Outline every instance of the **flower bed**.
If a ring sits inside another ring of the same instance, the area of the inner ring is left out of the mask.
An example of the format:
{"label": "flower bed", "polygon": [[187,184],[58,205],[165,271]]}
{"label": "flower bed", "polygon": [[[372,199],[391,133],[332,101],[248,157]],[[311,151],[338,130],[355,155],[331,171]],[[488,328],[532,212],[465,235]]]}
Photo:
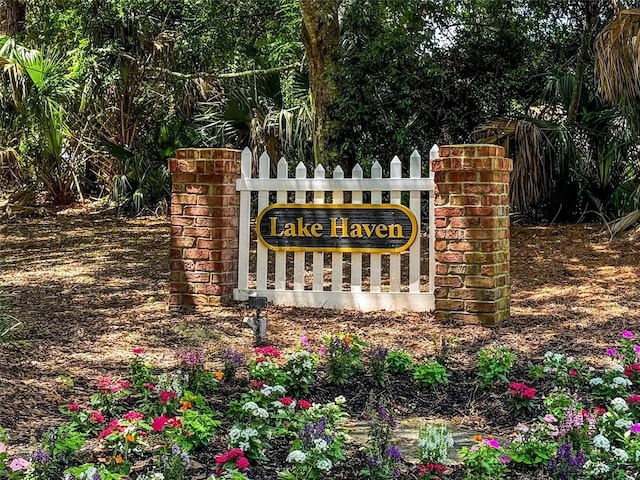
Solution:
{"label": "flower bed", "polygon": [[[624,330],[618,344],[605,350],[608,368],[597,370],[580,359],[549,351],[540,362],[529,362],[526,370],[508,347],[493,344],[479,350],[474,371],[459,372],[452,361],[450,340],[443,339],[433,358],[416,360],[406,351],[367,346],[355,336],[342,333],[325,339],[324,346],[315,350],[304,337],[296,348],[284,354],[272,346],[256,347],[249,359],[230,349],[213,355],[200,349],[177,352],[178,366],[162,374],[146,361],[143,348],[133,350],[128,378],[102,377],[95,380],[96,393],[89,399],[60,407],[68,421],[44,432],[38,444],[26,452],[15,452],[4,432],[0,430],[0,478],[88,480],[274,479],[291,480],[331,478],[497,480],[511,478],[595,479],[640,479],[640,391],[636,386],[640,378],[640,350],[631,331]],[[447,407],[469,405],[476,394],[493,400],[495,411],[506,413],[495,426],[509,427],[510,442],[500,442],[489,434],[475,437],[472,445],[458,449],[462,463],[452,464],[448,458],[454,439],[445,423],[433,421],[420,426],[412,456],[418,460],[409,461],[392,441],[397,415],[426,411],[424,405],[431,404],[433,412],[447,417]],[[367,418],[370,433],[362,446],[350,442],[344,420],[349,415]]]}

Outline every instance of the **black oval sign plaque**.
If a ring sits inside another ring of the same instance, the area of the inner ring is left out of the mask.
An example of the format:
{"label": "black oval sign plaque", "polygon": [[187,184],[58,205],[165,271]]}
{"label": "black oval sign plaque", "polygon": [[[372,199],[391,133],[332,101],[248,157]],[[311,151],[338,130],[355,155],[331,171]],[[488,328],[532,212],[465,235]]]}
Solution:
{"label": "black oval sign plaque", "polygon": [[417,225],[416,218],[410,210],[402,205],[382,204],[378,205],[364,204],[274,204],[264,209],[257,218],[256,227],[258,238],[268,249],[279,251],[310,251],[343,252],[396,253],[408,249],[417,235]]}

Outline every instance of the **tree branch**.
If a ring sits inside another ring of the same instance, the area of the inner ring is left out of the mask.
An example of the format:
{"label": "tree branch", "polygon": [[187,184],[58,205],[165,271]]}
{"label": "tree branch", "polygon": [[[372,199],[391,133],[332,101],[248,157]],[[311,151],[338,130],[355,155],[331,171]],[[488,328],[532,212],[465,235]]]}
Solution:
{"label": "tree branch", "polygon": [[303,63],[297,62],[289,65],[267,69],[258,69],[229,73],[220,73],[200,72],[189,74],[171,71],[171,70],[159,67],[147,67],[146,71],[151,71],[161,73],[185,80],[199,78],[216,80],[219,79],[226,79],[241,78],[256,75],[266,75],[278,73],[295,69],[300,67]]}

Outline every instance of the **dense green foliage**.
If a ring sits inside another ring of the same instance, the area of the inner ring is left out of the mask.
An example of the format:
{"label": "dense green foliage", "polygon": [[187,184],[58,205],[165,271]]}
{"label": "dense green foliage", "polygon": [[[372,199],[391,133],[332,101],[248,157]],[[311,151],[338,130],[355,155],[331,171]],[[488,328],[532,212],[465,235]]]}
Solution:
{"label": "dense green foliage", "polygon": [[[30,180],[46,187],[53,201],[62,205],[79,196],[108,193],[121,206],[140,212],[166,198],[170,187],[165,161],[181,146],[250,146],[256,155],[265,150],[275,159],[283,155],[312,164],[313,125],[308,56],[301,34],[302,24],[299,0],[241,0],[233,3],[214,0],[55,0],[27,1],[22,32],[0,40],[0,181]],[[512,203],[518,210],[576,218],[587,210],[608,218],[637,208],[640,171],[636,129],[628,128],[632,107],[608,104],[600,98],[596,85],[594,44],[597,35],[614,16],[612,2],[579,0],[366,0],[341,2],[339,51],[330,52],[339,68],[332,73],[336,87],[328,112],[329,138],[343,166],[369,165],[378,159],[385,169],[393,155],[405,157],[415,148],[426,153],[432,144],[490,141],[504,145],[515,162]],[[624,2],[627,8],[639,7],[635,1]],[[40,67],[31,69],[26,62],[38,62]]]}

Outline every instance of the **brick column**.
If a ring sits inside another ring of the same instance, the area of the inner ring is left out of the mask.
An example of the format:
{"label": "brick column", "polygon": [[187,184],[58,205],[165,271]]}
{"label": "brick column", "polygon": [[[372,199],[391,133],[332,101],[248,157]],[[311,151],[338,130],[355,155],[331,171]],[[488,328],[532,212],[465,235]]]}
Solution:
{"label": "brick column", "polygon": [[237,281],[239,202],[239,196],[235,188],[235,181],[239,177],[241,152],[237,150],[221,149],[177,149],[176,158],[169,160],[169,170],[172,176],[171,217],[169,306],[189,305],[208,306],[218,305],[230,299]]}
{"label": "brick column", "polygon": [[510,252],[509,229],[509,173],[512,169],[512,160],[504,157],[504,148],[492,145],[453,145],[440,147],[440,158],[432,161],[438,193],[435,210],[436,240],[435,314],[437,319],[461,321],[491,326],[509,318],[510,286],[509,272]]}

